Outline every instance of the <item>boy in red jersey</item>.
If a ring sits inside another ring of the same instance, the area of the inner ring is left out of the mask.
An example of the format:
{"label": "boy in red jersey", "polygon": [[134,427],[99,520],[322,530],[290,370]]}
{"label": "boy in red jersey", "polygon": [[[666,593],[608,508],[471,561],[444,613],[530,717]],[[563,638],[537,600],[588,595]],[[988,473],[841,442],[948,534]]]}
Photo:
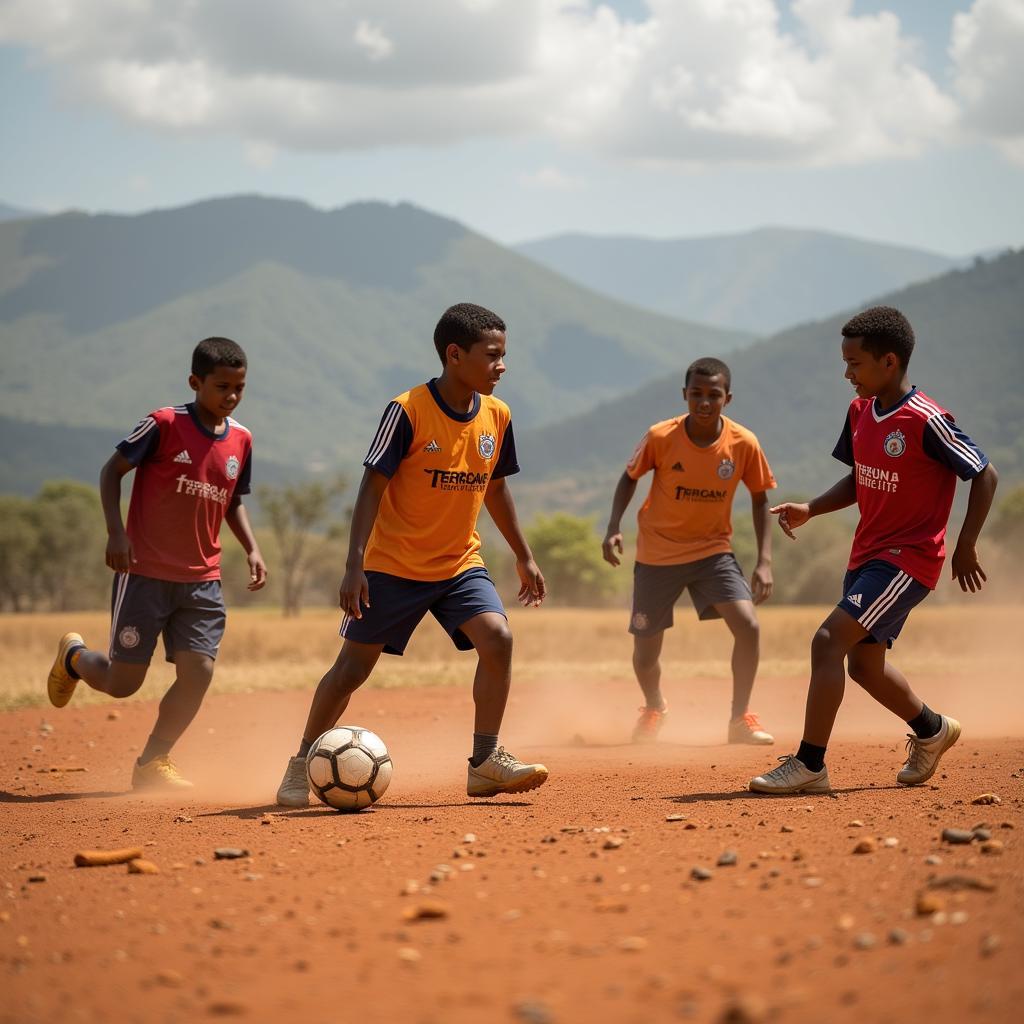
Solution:
{"label": "boy in red jersey", "polygon": [[519,471],[508,406],[492,395],[505,369],[506,326],[499,316],[479,306],[463,302],[447,309],[436,326],[433,340],[444,369],[439,377],[399,395],[387,406],[363,464],[365,469],[353,512],[347,566],[340,588],[342,650],[315,692],[297,755],[290,758],[276,800],[285,806],[306,806],[309,794],[305,758],[314,740],[337,723],[355,690],[367,679],[382,652],[400,656],[418,623],[430,611],[460,650],[476,649],[478,660],[473,692],[476,707],[472,754],[469,759],[467,794],[475,798],[531,790],[546,782],[548,771],[543,764],[523,764],[497,744],[510,685],[512,638],[503,606],[483,562],[476,525],[481,506],[485,506],[514,553],[521,586],[518,599],[525,605],[540,605],[546,586],[518,523],[506,477]]}
{"label": "boy in red jersey", "polygon": [[[767,491],[777,485],[755,434],[722,414],[731,399],[731,371],[723,361],[706,357],[691,364],[685,373],[683,394],[689,413],[652,425],[638,445],[616,487],[603,546],[603,558],[616,567],[623,549],[620,521],[642,475],[653,470],[651,489],[638,515],[638,534],[630,631],[634,636],[633,667],[646,701],[633,732],[634,743],[655,741],[668,709],[660,688],[660,655],[665,630],[673,625],[673,606],[687,588],[700,620],[723,618],[734,637],[732,709],[726,737],[729,743],[771,744],[773,740],[748,707],[759,659],[759,626],[754,606],[769,598],[773,587]],[[759,559],[748,585],[731,549],[733,499],[741,481],[749,491]]]}
{"label": "boy in red jersey", "polygon": [[[220,584],[220,526],[225,520],[246,551],[250,570],[250,591],[264,587],[267,571],[240,498],[250,490],[252,435],[230,415],[242,399],[247,363],[243,349],[230,339],[213,337],[200,342],[194,350],[189,384],[196,396],[192,404],[158,409],[146,416],[122,442],[100,472],[100,494],[108,532],[106,563],[114,572],[109,655],[87,648],[80,633],[64,634],[47,681],[51,704],[61,708],[70,701],[78,681],[118,699],[132,695],[142,685],[159,636],[163,635],[166,658],[176,666],[176,679],[161,701],[156,724],[132,771],[134,789],[178,789],[192,787],[169,759],[170,751],[196,714],[209,686],[226,619]],[[126,529],[120,511],[121,479],[136,469]]]}
{"label": "boy in red jersey", "polygon": [[873,307],[852,318],[842,329],[846,375],[856,392],[832,456],[851,467],[851,473],[810,503],[783,503],[771,509],[788,537],[811,518],[857,503],[860,513],[840,602],[814,635],[811,647],[811,674],[802,741],[796,755],[785,755],[778,767],[749,781],[749,790],[768,793],[827,792],[830,787],[824,756],[845,688],[844,658],[851,678],[910,727],[907,759],[896,778],[901,785],[918,785],[932,777],[944,752],[957,742],[961,729],[957,720],[932,711],[913,691],[905,678],[885,657],[911,611],[938,583],[945,554],[944,539],[958,477],[972,481],[967,511],[951,561],[952,576],[966,593],[980,590],[986,577],[977,557],[976,543],[992,502],[997,482],[996,469],[944,408],[908,382],[907,367],[914,345],[914,333],[907,319],[893,307]]}

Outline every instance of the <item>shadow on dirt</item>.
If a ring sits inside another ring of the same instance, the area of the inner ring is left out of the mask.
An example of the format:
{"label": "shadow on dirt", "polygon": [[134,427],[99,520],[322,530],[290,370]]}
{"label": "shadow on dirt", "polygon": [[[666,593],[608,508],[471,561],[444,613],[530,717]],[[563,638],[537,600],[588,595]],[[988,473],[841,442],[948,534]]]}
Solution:
{"label": "shadow on dirt", "polygon": [[7,803],[21,803],[28,804],[93,799],[105,799],[129,796],[130,792],[122,791],[118,792],[108,791],[63,793],[23,794],[18,794],[0,790],[0,804]]}
{"label": "shadow on dirt", "polygon": [[483,808],[506,807],[530,807],[534,804],[528,800],[514,800],[498,801],[488,799],[458,802],[439,801],[432,803],[401,804],[391,803],[380,804],[352,812],[341,812],[324,805],[314,804],[306,808],[287,808],[274,804],[245,807],[226,808],[221,810],[197,813],[195,817],[232,817],[244,820],[260,819],[265,816],[274,818],[297,819],[316,818],[341,814],[367,817],[379,813],[398,810],[439,810],[460,807],[479,807]]}

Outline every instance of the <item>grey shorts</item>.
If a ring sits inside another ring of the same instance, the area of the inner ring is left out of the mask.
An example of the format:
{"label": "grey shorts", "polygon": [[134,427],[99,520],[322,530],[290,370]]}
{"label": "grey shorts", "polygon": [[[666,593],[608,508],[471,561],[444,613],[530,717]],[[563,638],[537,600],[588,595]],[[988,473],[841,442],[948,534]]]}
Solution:
{"label": "grey shorts", "polygon": [[673,626],[673,609],[676,602],[687,588],[700,620],[721,618],[713,605],[753,599],[750,587],[732,552],[724,552],[692,562],[676,565],[651,565],[636,563],[634,569],[633,604],[629,632],[640,637],[654,635]]}
{"label": "grey shorts", "polygon": [[113,583],[109,658],[119,661],[146,664],[151,661],[159,636],[163,636],[166,660],[173,662],[176,652],[190,651],[216,658],[225,627],[226,614],[219,580],[209,580],[192,583],[173,582],[127,573],[116,573]]}

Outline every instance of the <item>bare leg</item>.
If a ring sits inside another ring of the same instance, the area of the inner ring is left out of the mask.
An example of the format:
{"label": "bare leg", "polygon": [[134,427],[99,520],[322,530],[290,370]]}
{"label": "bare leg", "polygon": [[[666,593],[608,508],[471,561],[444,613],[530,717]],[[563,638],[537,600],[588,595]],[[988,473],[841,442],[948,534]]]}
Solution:
{"label": "bare leg", "polygon": [[811,674],[805,716],[803,741],[816,746],[827,747],[836,716],[844,695],[846,675],[844,661],[849,652],[866,636],[868,631],[844,610],[835,608],[813,637],[811,648]]}
{"label": "bare leg", "polygon": [[730,717],[734,720],[743,716],[749,709],[749,702],[759,662],[759,624],[753,604],[749,599],[714,605],[733,635],[734,641],[731,664],[733,677],[732,709]]}
{"label": "bare leg", "polygon": [[346,639],[334,664],[322,678],[315,692],[308,715],[303,738],[308,742],[312,742],[335,725],[347,707],[351,696],[369,676],[383,650],[383,644],[363,644]]}
{"label": "bare leg", "polygon": [[918,698],[901,672],[886,661],[887,648],[882,644],[859,644],[850,650],[848,657],[849,676],[878,702],[905,722],[909,722],[921,713],[924,703]]}
{"label": "bare leg", "polygon": [[211,682],[214,670],[214,659],[204,654],[192,651],[182,651],[175,654],[176,678],[160,702],[157,720],[152,731],[152,738],[168,751],[192,722],[199,709]]}
{"label": "bare leg", "polygon": [[109,660],[107,656],[98,651],[85,649],[78,653],[75,663],[75,671],[87,685],[96,690],[107,694],[115,698],[122,698],[132,695],[141,687],[149,667],[149,663],[139,663]]}
{"label": "bare leg", "polygon": [[661,668],[660,659],[664,636],[663,630],[649,636],[634,635],[633,666],[635,674],[646,701],[647,706],[662,711],[666,705],[660,689]]}
{"label": "bare leg", "polygon": [[511,631],[504,616],[495,612],[484,612],[463,623],[460,628],[474,645],[478,658],[473,690],[475,709],[474,733],[495,736],[499,733],[510,689],[513,642]]}

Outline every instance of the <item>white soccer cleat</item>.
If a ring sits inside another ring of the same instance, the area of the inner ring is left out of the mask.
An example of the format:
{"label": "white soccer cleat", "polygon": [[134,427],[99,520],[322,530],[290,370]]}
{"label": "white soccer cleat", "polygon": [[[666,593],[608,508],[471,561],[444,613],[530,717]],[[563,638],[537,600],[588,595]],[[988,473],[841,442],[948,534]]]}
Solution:
{"label": "white soccer cleat", "polygon": [[289,759],[285,774],[276,795],[276,804],[291,807],[307,807],[309,802],[309,783],[307,775],[306,758],[302,756],[294,756]]}
{"label": "white soccer cleat", "polygon": [[959,722],[943,715],[941,727],[935,736],[925,739],[919,738],[912,734],[908,734],[907,748],[908,756],[903,768],[897,773],[897,781],[904,785],[919,785],[929,780],[936,770],[943,754],[957,742],[961,734],[961,726]]}
{"label": "white soccer cleat", "polygon": [[478,766],[468,765],[467,795],[471,797],[489,797],[504,793],[516,793],[529,791],[542,785],[548,778],[548,769],[543,764],[526,764],[518,760],[502,747],[498,747]]}
{"label": "white soccer cleat", "polygon": [[773,794],[808,793],[827,793],[831,791],[826,765],[820,772],[814,772],[807,768],[795,755],[785,755],[778,759],[781,763],[774,769],[750,780],[748,787],[749,791]]}

